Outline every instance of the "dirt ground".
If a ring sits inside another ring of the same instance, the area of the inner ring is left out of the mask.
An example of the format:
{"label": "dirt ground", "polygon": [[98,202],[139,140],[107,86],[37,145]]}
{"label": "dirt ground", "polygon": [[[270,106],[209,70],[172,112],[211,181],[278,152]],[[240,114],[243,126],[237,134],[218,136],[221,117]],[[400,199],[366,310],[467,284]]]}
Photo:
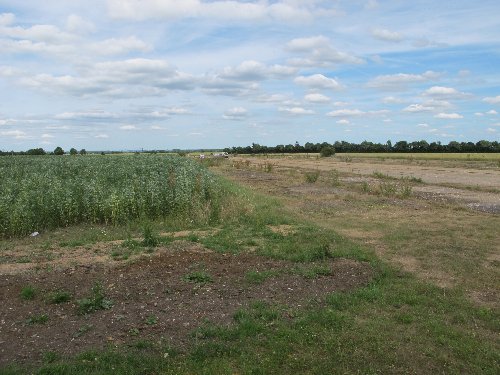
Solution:
{"label": "dirt ground", "polygon": [[[10,267],[10,274],[3,273],[0,277],[0,299],[5,302],[0,305],[0,366],[12,362],[25,363],[37,361],[47,352],[55,352],[61,355],[72,355],[89,348],[98,349],[108,346],[124,346],[146,340],[181,349],[189,345],[192,331],[207,322],[225,325],[232,324],[235,311],[257,300],[284,306],[283,313],[321,299],[328,293],[347,290],[367,284],[372,277],[370,265],[349,260],[333,260],[326,263],[332,274],[310,279],[290,271],[297,266],[289,262],[272,260],[252,254],[233,255],[217,253],[204,248],[199,244],[178,240],[168,247],[159,248],[152,254],[121,262],[112,260],[101,245],[100,262],[81,262],[73,261],[73,265],[54,262],[52,271],[47,271],[48,261],[44,261],[43,269],[37,269],[34,265],[18,268]],[[76,301],[90,296],[91,288],[97,281],[103,286],[105,297],[113,302],[112,308],[85,314],[79,314]],[[63,290],[71,293],[71,301],[52,305],[45,299],[49,292]],[[258,284],[250,282],[245,276],[248,271],[275,271],[276,275]],[[213,277],[211,282],[199,283],[186,280],[186,275],[203,271]],[[20,299],[21,289],[31,284],[37,289],[34,300]],[[35,323],[33,317],[46,316],[46,322]]]}
{"label": "dirt ground", "polygon": [[324,172],[335,170],[343,174],[351,175],[351,182],[360,182],[365,181],[369,183],[377,180],[373,177],[375,173],[386,175],[395,178],[407,177],[421,180],[423,184],[417,184],[413,187],[413,191],[422,198],[437,201],[451,201],[460,203],[471,209],[487,212],[500,213],[500,168],[494,166],[486,167],[480,163],[464,166],[445,166],[454,164],[444,161],[422,161],[417,163],[404,160],[393,160],[387,161],[354,159],[349,163],[336,158],[309,158],[273,157],[268,159],[247,157],[234,157],[232,163],[244,163],[246,159],[254,166],[264,165],[269,162],[276,170],[318,170]]}

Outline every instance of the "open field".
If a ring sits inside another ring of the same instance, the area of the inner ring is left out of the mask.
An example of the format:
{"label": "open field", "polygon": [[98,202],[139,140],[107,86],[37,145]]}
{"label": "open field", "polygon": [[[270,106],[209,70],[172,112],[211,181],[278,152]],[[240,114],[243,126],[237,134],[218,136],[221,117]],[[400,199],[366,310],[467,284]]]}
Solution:
{"label": "open field", "polygon": [[[500,370],[500,271],[499,210],[500,169],[489,161],[458,164],[453,161],[414,161],[287,157],[241,157],[204,162],[217,176],[203,168],[197,172],[219,185],[224,195],[193,194],[189,207],[218,207],[218,215],[205,215],[197,221],[198,209],[184,214],[140,216],[124,223],[86,222],[41,231],[37,237],[21,236],[0,240],[0,347],[0,374],[42,373],[75,374],[141,373],[146,374],[332,374],[425,374],[446,373],[497,374]],[[157,181],[159,195],[170,186],[168,173]],[[145,165],[151,156],[118,156],[116,160],[136,157],[134,164]],[[145,178],[138,167],[136,178]]]}

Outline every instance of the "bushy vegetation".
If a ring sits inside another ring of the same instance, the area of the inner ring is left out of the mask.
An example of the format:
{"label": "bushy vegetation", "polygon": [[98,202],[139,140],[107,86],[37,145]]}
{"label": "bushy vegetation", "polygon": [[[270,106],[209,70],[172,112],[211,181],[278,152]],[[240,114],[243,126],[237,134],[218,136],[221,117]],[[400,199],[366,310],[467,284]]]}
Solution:
{"label": "bushy vegetation", "polygon": [[224,190],[218,179],[205,168],[194,161],[176,156],[154,155],[123,155],[102,157],[98,156],[89,156],[84,158],[47,156],[42,157],[19,156],[0,159],[0,237],[24,235],[37,231],[81,223],[97,223],[114,224],[123,223],[136,218],[175,218],[194,219],[198,223],[216,220],[219,216],[221,199],[224,195]]}

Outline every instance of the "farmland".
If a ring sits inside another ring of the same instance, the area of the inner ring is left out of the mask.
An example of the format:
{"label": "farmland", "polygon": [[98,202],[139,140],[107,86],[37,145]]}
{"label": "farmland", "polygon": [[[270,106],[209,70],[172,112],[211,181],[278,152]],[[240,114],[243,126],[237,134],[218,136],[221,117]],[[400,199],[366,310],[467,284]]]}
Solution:
{"label": "farmland", "polygon": [[[208,374],[327,373],[462,373],[497,374],[500,367],[499,318],[499,168],[493,156],[442,160],[373,158],[339,155],[333,158],[319,158],[302,155],[264,157],[239,156],[224,160],[196,162],[182,158],[148,155],[113,156],[6,158],[1,160],[2,180],[2,240],[0,244],[0,294],[5,302],[0,309],[0,364],[6,374],[37,373],[204,373]],[[29,237],[34,230],[41,235]]]}

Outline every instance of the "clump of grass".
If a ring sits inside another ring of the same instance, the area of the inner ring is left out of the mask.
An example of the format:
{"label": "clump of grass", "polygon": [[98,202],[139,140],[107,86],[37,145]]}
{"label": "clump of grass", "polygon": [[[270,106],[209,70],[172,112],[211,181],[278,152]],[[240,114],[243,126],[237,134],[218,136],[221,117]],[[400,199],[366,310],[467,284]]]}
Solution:
{"label": "clump of grass", "polygon": [[78,306],[78,310],[80,314],[86,314],[105,309],[109,309],[113,306],[113,302],[105,297],[104,290],[100,283],[95,283],[91,290],[91,295],[88,297],[77,301]]}
{"label": "clump of grass", "polygon": [[53,304],[58,304],[62,303],[67,302],[71,299],[71,295],[68,291],[62,290],[59,290],[52,292],[47,295],[47,302]]}
{"label": "clump of grass", "polygon": [[211,275],[205,271],[194,271],[189,273],[184,276],[184,280],[191,282],[202,284],[206,283],[213,282],[213,279]]}
{"label": "clump of grass", "polygon": [[36,294],[36,290],[33,286],[29,285],[22,289],[20,295],[22,299],[27,300],[32,300],[34,299]]}
{"label": "clump of grass", "polygon": [[266,280],[270,278],[274,277],[279,273],[276,271],[272,271],[270,270],[264,271],[250,270],[252,271],[247,271],[245,275],[245,279],[248,283],[255,284],[261,284]]}
{"label": "clump of grass", "polygon": [[363,181],[362,185],[361,186],[362,191],[365,193],[369,193],[370,191],[370,186],[367,181]]}
{"label": "clump of grass", "polygon": [[318,179],[320,175],[320,171],[318,170],[317,170],[310,172],[306,172],[304,175],[305,181],[308,183],[315,183]]}
{"label": "clump of grass", "polygon": [[158,318],[156,316],[152,315],[150,316],[149,316],[145,319],[145,323],[148,325],[154,325],[158,322]]}
{"label": "clump of grass", "polygon": [[273,171],[274,167],[275,166],[271,163],[270,162],[266,162],[263,167],[264,167],[264,171],[267,173],[271,173]]}
{"label": "clump of grass", "polygon": [[86,324],[82,326],[81,326],[74,335],[74,337],[79,337],[90,331],[93,327],[93,325],[91,324]]}
{"label": "clump of grass", "polygon": [[51,351],[46,351],[48,352],[43,353],[43,362],[47,364],[49,364],[53,363],[57,361],[61,358],[59,354],[55,352]]}
{"label": "clump of grass", "polygon": [[380,194],[381,194],[385,196],[395,196],[397,192],[397,185],[396,183],[388,182],[382,182],[379,184],[379,188]]}
{"label": "clump of grass", "polygon": [[39,324],[45,324],[48,320],[48,315],[44,314],[41,314],[37,315],[31,315],[26,321],[26,323],[30,325]]}

